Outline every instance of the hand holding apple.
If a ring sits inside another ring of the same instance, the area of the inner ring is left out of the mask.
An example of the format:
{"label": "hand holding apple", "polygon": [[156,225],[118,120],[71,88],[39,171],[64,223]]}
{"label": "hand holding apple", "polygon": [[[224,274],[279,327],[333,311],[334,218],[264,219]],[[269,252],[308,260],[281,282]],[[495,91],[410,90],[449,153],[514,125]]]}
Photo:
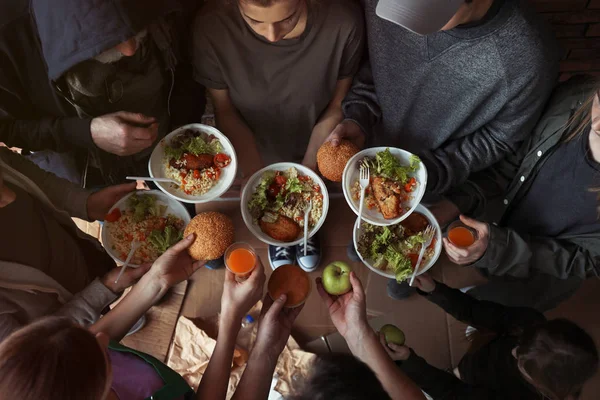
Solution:
{"label": "hand holding apple", "polygon": [[[397,361],[404,361],[408,359],[411,354],[411,349],[403,345],[398,345],[394,343],[390,342],[386,340],[386,336],[380,331],[379,336],[380,342],[386,352],[392,360]],[[399,328],[393,327],[397,329]]]}
{"label": "hand holding apple", "polygon": [[356,276],[354,272],[350,272],[350,279],[352,290],[340,296],[332,296],[326,291],[320,278],[317,279],[317,288],[320,295],[327,307],[329,311],[332,321],[339,332],[346,339],[352,350],[352,344],[360,345],[360,340],[368,333],[373,333],[372,328],[367,324],[366,301],[364,290],[360,281]]}
{"label": "hand holding apple", "polygon": [[347,263],[340,261],[335,261],[330,264],[324,269],[322,279],[323,287],[328,294],[335,296],[339,296],[347,293],[352,289],[352,285],[350,279],[351,268]]}
{"label": "hand holding apple", "polygon": [[405,342],[405,335],[403,331],[394,325],[386,324],[380,329],[380,333],[384,335],[386,343],[388,344],[392,343],[399,346],[403,346]]}

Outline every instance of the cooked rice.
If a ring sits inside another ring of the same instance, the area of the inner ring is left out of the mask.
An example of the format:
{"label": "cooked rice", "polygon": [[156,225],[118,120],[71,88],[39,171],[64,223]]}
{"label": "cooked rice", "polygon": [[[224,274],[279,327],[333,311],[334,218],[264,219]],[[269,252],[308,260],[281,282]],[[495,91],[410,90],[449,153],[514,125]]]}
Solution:
{"label": "cooked rice", "polygon": [[[131,263],[137,265],[155,261],[161,254],[146,238],[150,235],[153,230],[160,229],[165,224],[166,217],[148,216],[141,222],[134,222],[132,209],[123,210],[120,218],[114,222],[105,222],[104,229],[108,229],[109,241],[108,245],[122,261],[125,261],[131,249],[131,241],[136,240],[142,244],[134,254]],[[177,222],[177,228],[182,231],[184,223],[183,220],[170,214],[168,218],[176,218]]]}
{"label": "cooked rice", "polygon": [[194,178],[193,172],[182,174],[182,171],[173,167],[169,163],[169,158],[165,156],[164,163],[165,177],[182,182],[181,186],[172,185],[189,195],[196,196],[201,196],[209,192],[220,181],[217,179],[210,178],[209,175],[215,176],[217,172],[213,167],[201,171],[200,178]]}

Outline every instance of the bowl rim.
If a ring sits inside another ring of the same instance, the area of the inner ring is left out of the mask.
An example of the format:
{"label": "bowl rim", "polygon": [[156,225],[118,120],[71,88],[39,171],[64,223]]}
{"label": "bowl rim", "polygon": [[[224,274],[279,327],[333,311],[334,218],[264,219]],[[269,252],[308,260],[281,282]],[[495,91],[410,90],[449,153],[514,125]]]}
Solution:
{"label": "bowl rim", "polygon": [[323,180],[311,169],[300,164],[291,162],[278,162],[267,166],[254,173],[248,180],[242,192],[240,200],[240,206],[242,217],[247,228],[255,237],[264,243],[275,246],[282,247],[289,247],[297,245],[303,242],[303,237],[291,242],[283,242],[277,241],[271,238],[262,231],[259,226],[254,224],[248,209],[247,204],[250,197],[254,192],[256,185],[250,184],[261,177],[264,172],[276,170],[286,170],[292,167],[296,168],[298,172],[304,175],[309,175],[314,181],[318,183],[321,188],[321,192],[323,195],[323,208],[321,218],[317,224],[308,234],[309,238],[313,237],[322,227],[325,222],[329,208],[329,194],[326,186]]}
{"label": "bowl rim", "polygon": [[[185,207],[181,203],[170,197],[161,191],[157,190],[136,190],[124,196],[111,207],[108,213],[112,212],[116,208],[122,209],[127,199],[135,194],[149,194],[161,197],[159,200],[165,202],[171,209],[179,209],[183,214],[177,213],[178,216],[184,220],[184,229],[191,220],[189,213]],[[112,250],[110,246],[110,240],[108,234],[108,226],[106,221],[103,221],[101,229],[101,234],[100,236],[102,241],[103,247],[108,255],[114,260],[119,263],[124,264],[125,260],[120,259]],[[129,264],[130,267],[137,268],[143,264]]]}
{"label": "bowl rim", "polygon": [[[342,177],[342,188],[345,199],[352,211],[358,216],[359,210],[352,197],[350,186],[349,177],[351,173],[351,169],[354,168],[360,158],[367,156],[372,156],[377,153],[389,149],[393,152],[406,153],[409,157],[414,154],[406,150],[389,146],[375,147],[367,148],[354,155],[347,163],[344,169]],[[428,173],[427,168],[421,159],[419,169],[423,171],[423,178],[419,185],[417,196],[412,199],[413,203],[410,209],[399,217],[392,220],[380,220],[375,220],[371,218],[365,213],[363,213],[363,220],[373,225],[382,226],[387,226],[394,225],[404,220],[413,212],[420,203],[425,193],[428,179]]]}
{"label": "bowl rim", "polygon": [[199,123],[191,123],[180,127],[170,132],[158,142],[154,148],[148,161],[148,170],[150,177],[165,177],[163,173],[159,176],[155,176],[152,170],[152,160],[158,157],[158,149],[165,141],[169,142],[175,135],[187,129],[197,129],[216,136],[221,142],[226,144],[232,151],[227,150],[228,154],[231,158],[231,162],[230,167],[234,167],[234,171],[231,175],[229,181],[224,184],[220,190],[212,190],[201,196],[194,196],[196,199],[183,198],[169,192],[165,187],[169,183],[155,182],[156,186],[165,194],[178,201],[191,204],[201,204],[213,201],[227,192],[233,184],[237,176],[238,164],[238,160],[236,151],[229,138],[215,127]]}
{"label": "bowl rim", "polygon": [[[433,224],[436,229],[436,243],[434,255],[425,267],[421,266],[421,271],[416,275],[418,276],[428,271],[435,265],[442,253],[442,232],[439,223],[433,214],[428,208],[421,204],[418,204],[414,211],[415,212],[423,214]],[[381,276],[392,279],[395,279],[395,275],[391,273],[387,273],[381,270],[376,268],[369,263],[366,258],[362,256],[358,250],[357,242],[358,242],[357,232],[359,224],[361,220],[358,217],[353,227],[353,243],[356,251],[362,263],[368,267],[372,271]]]}

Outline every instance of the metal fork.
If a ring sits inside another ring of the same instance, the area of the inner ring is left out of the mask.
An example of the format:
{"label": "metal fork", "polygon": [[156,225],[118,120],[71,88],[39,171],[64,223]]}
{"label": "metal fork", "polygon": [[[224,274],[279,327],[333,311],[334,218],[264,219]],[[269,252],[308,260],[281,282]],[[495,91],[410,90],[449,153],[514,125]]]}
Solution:
{"label": "metal fork", "polygon": [[[359,217],[362,222],[362,217],[364,208],[365,194],[368,187],[370,183],[370,170],[368,165],[361,164],[359,172],[360,174],[359,182],[361,189],[361,194],[359,206]],[[359,224],[359,228],[363,224]]]}
{"label": "metal fork", "polygon": [[422,247],[416,264],[409,285],[412,286],[417,273],[425,251],[431,244],[435,233],[435,229],[432,225],[428,225],[424,233],[425,243],[422,244]]}
{"label": "metal fork", "polygon": [[308,231],[309,219],[310,213],[312,210],[313,204],[311,199],[308,204],[305,210],[304,221],[304,256],[307,256],[307,251]]}

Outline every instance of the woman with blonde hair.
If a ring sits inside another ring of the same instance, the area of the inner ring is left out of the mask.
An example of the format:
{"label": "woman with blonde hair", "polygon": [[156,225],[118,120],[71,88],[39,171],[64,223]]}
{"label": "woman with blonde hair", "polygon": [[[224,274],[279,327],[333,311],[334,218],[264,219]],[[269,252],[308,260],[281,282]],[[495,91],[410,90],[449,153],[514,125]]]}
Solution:
{"label": "woman with blonde hair", "polygon": [[[576,76],[556,89],[532,136],[519,152],[492,169],[481,172],[469,182],[449,194],[448,198],[433,208],[441,223],[448,222],[462,214],[461,219],[477,233],[477,239],[471,247],[461,248],[444,238],[444,246],[450,260],[457,264],[476,268],[490,278],[490,282],[469,291],[475,297],[514,306],[528,306],[544,311],[552,308],[575,292],[585,278],[598,276],[600,272],[600,227],[598,194],[600,186],[600,82]],[[463,215],[478,217],[486,222],[481,222]]]}

